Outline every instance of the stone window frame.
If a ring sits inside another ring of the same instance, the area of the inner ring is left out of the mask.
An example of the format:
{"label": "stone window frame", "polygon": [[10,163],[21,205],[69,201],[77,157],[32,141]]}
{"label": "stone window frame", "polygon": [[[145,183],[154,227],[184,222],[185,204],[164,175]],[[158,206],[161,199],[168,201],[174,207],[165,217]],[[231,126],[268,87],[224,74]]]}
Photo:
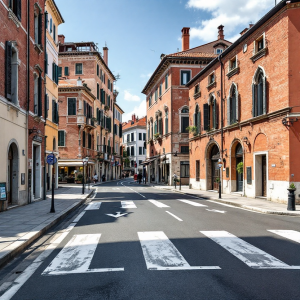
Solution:
{"label": "stone window frame", "polygon": [[[75,75],[83,75],[83,63],[79,63],[75,63]],[[76,71],[77,68],[77,65],[80,65],[81,64],[81,73],[77,73],[77,69]]]}
{"label": "stone window frame", "polygon": [[[238,123],[239,117],[239,98],[238,85],[234,82],[233,81],[230,87],[229,92],[227,99],[227,125],[232,125],[236,123]],[[231,122],[231,102],[231,97],[233,90],[234,88],[236,92],[236,104],[235,102],[236,108],[236,122]]]}
{"label": "stone window frame", "polygon": [[[181,86],[185,86],[192,78],[192,69],[180,69],[180,84]],[[189,80],[185,83],[182,82],[182,74],[187,72],[188,72],[189,72],[190,76]]]}
{"label": "stone window frame", "polygon": [[[262,66],[258,66],[253,77],[252,82],[252,117],[256,117],[267,114],[267,77],[264,69]],[[257,87],[259,83],[257,82],[261,74],[263,78],[263,85],[262,90],[263,88],[262,103],[262,114],[258,115],[256,105],[259,105],[255,103],[259,100],[257,98],[258,94]]]}
{"label": "stone window frame", "polygon": [[[189,120],[189,109],[188,105],[184,105],[178,109],[179,119],[179,133],[184,134],[188,134],[188,130],[187,132],[182,132],[182,118],[184,117],[188,117]],[[183,113],[182,111],[183,109],[187,109],[188,111],[187,113]]]}
{"label": "stone window frame", "polygon": [[[251,62],[255,62],[256,61],[267,54],[267,49],[268,51],[266,36],[265,32],[263,32],[263,34],[259,36],[259,37],[254,40],[253,45],[253,54],[251,58],[249,58],[253,61]],[[263,42],[263,46],[260,50],[259,48],[259,44],[262,40]]]}

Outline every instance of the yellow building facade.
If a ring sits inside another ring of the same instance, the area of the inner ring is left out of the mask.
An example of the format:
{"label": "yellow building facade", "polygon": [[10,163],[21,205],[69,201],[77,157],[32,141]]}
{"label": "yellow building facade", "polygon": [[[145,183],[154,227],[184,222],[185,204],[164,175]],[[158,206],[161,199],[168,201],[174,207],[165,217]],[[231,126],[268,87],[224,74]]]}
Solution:
{"label": "yellow building facade", "polygon": [[[47,0],[45,1],[47,15],[46,34],[46,97],[47,115],[45,131],[46,139],[46,156],[52,153],[58,158],[58,124],[59,120],[58,111],[58,79],[61,75],[61,70],[58,65],[58,26],[64,22],[61,14],[54,0]],[[53,166],[46,164],[45,177],[46,190],[50,190],[52,185]],[[57,162],[54,166],[55,189],[58,187],[58,165]]]}

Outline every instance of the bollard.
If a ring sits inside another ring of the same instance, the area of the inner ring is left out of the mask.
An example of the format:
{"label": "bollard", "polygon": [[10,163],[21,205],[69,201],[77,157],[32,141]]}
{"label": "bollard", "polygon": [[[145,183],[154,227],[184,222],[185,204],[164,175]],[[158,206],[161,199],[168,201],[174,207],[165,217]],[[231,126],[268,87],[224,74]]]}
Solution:
{"label": "bollard", "polygon": [[297,210],[295,208],[295,193],[294,195],[295,189],[288,189],[289,192],[288,197],[288,205],[287,210],[289,211],[293,211]]}

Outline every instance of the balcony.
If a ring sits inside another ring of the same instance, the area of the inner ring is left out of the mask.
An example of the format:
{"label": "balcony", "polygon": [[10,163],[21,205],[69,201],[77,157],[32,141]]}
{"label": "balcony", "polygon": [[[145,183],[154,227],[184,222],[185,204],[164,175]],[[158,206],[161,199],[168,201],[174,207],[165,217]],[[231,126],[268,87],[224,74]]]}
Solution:
{"label": "balcony", "polygon": [[86,127],[91,128],[89,129],[93,129],[97,127],[98,123],[96,119],[94,118],[86,118]]}

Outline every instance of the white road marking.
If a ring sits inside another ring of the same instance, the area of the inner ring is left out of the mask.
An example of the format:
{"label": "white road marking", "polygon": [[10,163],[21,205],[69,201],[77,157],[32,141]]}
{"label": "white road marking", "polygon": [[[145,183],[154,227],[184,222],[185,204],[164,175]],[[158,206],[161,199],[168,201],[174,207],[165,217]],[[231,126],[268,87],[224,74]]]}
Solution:
{"label": "white road marking", "polygon": [[127,186],[126,186],[122,183],[123,186],[126,187],[136,193],[140,195],[141,197],[145,198],[147,197],[139,193],[131,188]]}
{"label": "white road marking", "polygon": [[100,209],[101,203],[102,202],[93,202],[89,203],[87,207],[86,206],[85,211],[90,210],[96,210]]}
{"label": "white road marking", "polygon": [[184,221],[178,217],[177,216],[173,214],[168,211],[166,211],[166,212],[175,218],[179,221]]}
{"label": "white road marking", "polygon": [[119,271],[124,271],[124,268],[116,268],[94,269],[89,269],[90,265],[100,238],[102,234],[85,234],[83,235],[74,235],[64,248],[61,251],[44,271],[41,275],[63,275],[70,274],[87,273],[96,272]]}
{"label": "white road marking", "polygon": [[160,208],[169,207],[169,206],[162,203],[158,201],[154,200],[147,200],[150,202]]}
{"label": "white road marking", "polygon": [[121,212],[117,212],[116,215],[110,214],[106,214],[106,215],[116,218],[117,218],[124,216],[129,214],[127,213],[125,213],[121,214]]}
{"label": "white road marking", "polygon": [[118,188],[112,188],[112,190],[121,190]]}
{"label": "white road marking", "polygon": [[199,231],[203,234],[221,246],[239,259],[250,267],[257,269],[300,269],[300,266],[290,266],[281,261],[267,253],[254,246],[239,238],[225,231]]}
{"label": "white road marking", "polygon": [[126,209],[129,208],[137,208],[133,201],[121,201],[121,207]]}
{"label": "white road marking", "polygon": [[221,211],[213,209],[205,209],[208,211],[220,213],[222,213],[223,214],[227,212],[225,211]]}
{"label": "white road marking", "polygon": [[207,205],[205,205],[198,203],[188,200],[184,199],[177,199],[177,200],[191,205],[201,207],[207,207]]}
{"label": "white road marking", "polygon": [[278,235],[294,241],[298,243],[300,243],[300,232],[292,230],[268,230],[268,231]]}
{"label": "white road marking", "polygon": [[217,266],[195,266],[197,267],[190,266],[178,250],[174,245],[162,231],[155,232],[138,232],[139,237],[143,253],[148,270],[183,270],[216,269],[221,269]]}
{"label": "white road marking", "polygon": [[81,212],[73,221],[73,222],[77,223],[83,216],[85,213],[85,211]]}

